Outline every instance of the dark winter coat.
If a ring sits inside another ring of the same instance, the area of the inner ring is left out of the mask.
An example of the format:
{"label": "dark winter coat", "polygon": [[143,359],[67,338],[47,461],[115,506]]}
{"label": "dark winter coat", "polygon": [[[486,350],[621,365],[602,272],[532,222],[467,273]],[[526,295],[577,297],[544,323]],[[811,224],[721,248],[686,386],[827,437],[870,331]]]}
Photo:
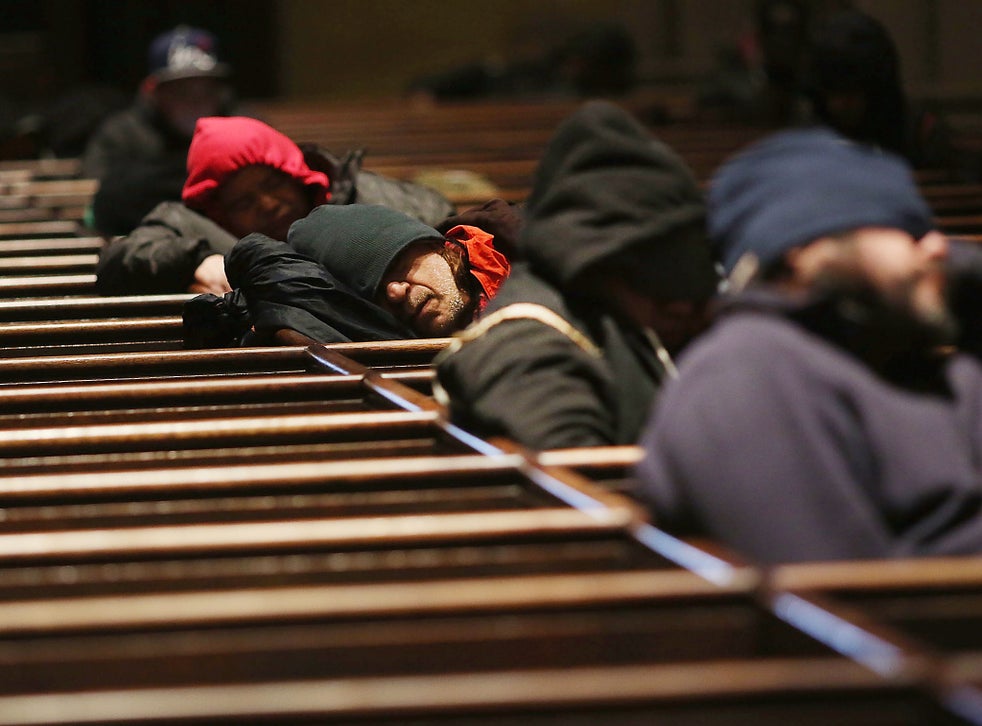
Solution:
{"label": "dark winter coat", "polygon": [[140,99],[130,107],[106,119],[89,141],[82,159],[82,175],[100,180],[100,185],[92,204],[92,223],[96,230],[106,236],[128,234],[162,201],[179,201],[186,174],[186,161],[191,137],[172,129],[145,100]]}
{"label": "dark winter coat", "polygon": [[456,423],[483,436],[505,435],[537,449],[632,443],[636,440],[658,386],[668,376],[656,344],[643,330],[612,315],[594,300],[574,297],[565,298],[558,289],[529,270],[528,265],[517,264],[481,322],[465,331],[439,361],[438,380],[449,399],[451,415]]}
{"label": "dark winter coat", "polygon": [[[117,167],[137,161],[176,158],[183,169],[191,137],[170,129],[162,118],[146,100],[138,99],[132,106],[111,116],[104,121],[89,141],[82,159],[82,174],[87,177],[101,179]],[[180,199],[180,184],[173,199]]]}
{"label": "dark winter coat", "polygon": [[734,301],[715,326],[683,355],[678,379],[665,388],[642,442],[647,454],[637,471],[657,524],[679,533],[713,537],[760,562],[945,555],[982,552],[982,370],[976,360],[959,354],[947,359],[926,354],[882,372],[875,371],[861,353],[870,338],[860,330],[849,331],[849,315],[830,320],[777,299],[746,294]]}
{"label": "dark winter coat", "polygon": [[96,288],[101,295],[163,294],[186,292],[193,280],[196,268],[207,257],[215,253],[226,254],[236,243],[236,238],[206,217],[186,207],[180,202],[163,202],[150,212],[129,236],[114,241],[101,252],[96,271]]}
{"label": "dark winter coat", "polygon": [[[291,329],[317,341],[326,343],[371,340],[388,340],[414,338],[414,333],[381,308],[340,282],[321,265],[296,251],[290,245],[259,234],[251,234],[239,241],[226,258],[226,270],[230,284],[236,291],[225,296],[223,305],[232,307],[234,313],[254,327],[253,343],[270,344],[273,334],[282,329]],[[195,298],[197,305],[207,305],[208,301]],[[217,299],[213,296],[199,296],[211,299],[213,305]]]}

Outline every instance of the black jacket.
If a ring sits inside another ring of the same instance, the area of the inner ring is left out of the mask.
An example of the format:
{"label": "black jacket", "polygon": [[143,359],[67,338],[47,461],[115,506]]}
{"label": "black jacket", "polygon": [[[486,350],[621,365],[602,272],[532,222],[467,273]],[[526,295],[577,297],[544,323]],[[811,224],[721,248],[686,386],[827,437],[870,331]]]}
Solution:
{"label": "black jacket", "polygon": [[185,348],[212,348],[242,345],[278,345],[274,337],[279,330],[290,329],[319,342],[328,343],[371,340],[393,340],[414,338],[416,334],[383,310],[343,284],[318,263],[297,252],[287,244],[259,234],[251,234],[240,240],[226,257],[226,270],[230,283],[236,289],[222,297],[211,294],[200,295],[185,303],[183,314]]}
{"label": "black jacket", "polygon": [[252,342],[268,343],[276,331],[287,328],[303,334],[317,341],[326,343],[371,340],[390,340],[416,337],[414,333],[381,308],[344,285],[319,264],[294,250],[290,245],[259,234],[251,234],[238,242],[226,258],[226,271],[231,286],[239,295],[246,306],[257,337]]}
{"label": "black jacket", "polygon": [[92,203],[92,224],[98,232],[106,236],[128,234],[162,201],[179,201],[186,176],[186,160],[191,138],[171,128],[154,108],[143,99],[138,99],[132,106],[106,119],[89,141],[82,159],[82,175],[100,180],[100,185]]}
{"label": "black jacket", "polygon": [[207,257],[215,253],[226,254],[235,244],[236,238],[209,219],[177,202],[163,202],[151,211],[129,236],[114,241],[101,251],[96,270],[96,289],[102,295],[165,294],[186,292],[193,280],[196,267]]}
{"label": "black jacket", "polygon": [[455,341],[438,363],[438,379],[448,398],[453,421],[483,436],[505,435],[536,449],[635,443],[658,387],[668,374],[654,342],[638,327],[616,317],[595,300],[566,296],[524,265],[515,265],[510,276],[480,322],[468,329]]}

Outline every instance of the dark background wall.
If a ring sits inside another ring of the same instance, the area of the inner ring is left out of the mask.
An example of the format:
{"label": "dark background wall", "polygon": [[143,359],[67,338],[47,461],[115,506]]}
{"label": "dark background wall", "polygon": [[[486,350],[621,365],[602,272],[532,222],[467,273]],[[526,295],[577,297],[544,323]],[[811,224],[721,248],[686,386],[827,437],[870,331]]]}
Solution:
{"label": "dark background wall", "polygon": [[271,0],[0,0],[0,92],[17,100],[44,98],[83,84],[105,84],[132,93],[146,73],[147,47],[155,34],[181,23],[206,27],[214,32],[225,55],[235,59],[236,83],[250,97],[274,97],[279,91],[279,29],[276,3]]}
{"label": "dark background wall", "polygon": [[[132,94],[145,72],[146,46],[155,34],[182,21],[203,26],[215,32],[236,70],[236,85],[244,98],[333,99],[371,98],[401,93],[415,76],[473,60],[493,58],[506,60],[540,52],[576,29],[603,20],[618,20],[628,27],[640,50],[642,75],[655,82],[692,80],[709,69],[717,48],[747,28],[755,0],[374,0],[0,0],[0,95],[5,104],[33,103],[83,83],[107,84]],[[982,3],[975,0],[858,0],[853,3],[882,19],[894,34],[903,58],[905,78],[913,94],[982,97],[982,44],[977,43],[977,29],[982,26]],[[818,13],[847,3],[838,0],[809,0]]]}

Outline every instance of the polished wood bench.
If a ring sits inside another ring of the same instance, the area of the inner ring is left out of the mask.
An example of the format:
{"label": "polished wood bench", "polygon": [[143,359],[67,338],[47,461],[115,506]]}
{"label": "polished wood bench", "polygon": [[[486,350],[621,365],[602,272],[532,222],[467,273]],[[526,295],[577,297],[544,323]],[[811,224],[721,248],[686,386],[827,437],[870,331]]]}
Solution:
{"label": "polished wood bench", "polygon": [[181,316],[168,315],[151,317],[113,318],[101,320],[72,320],[68,319],[24,322],[0,322],[0,357],[55,355],[67,353],[114,352],[125,352],[131,350],[174,350],[183,348],[183,324]]}
{"label": "polished wood bench", "polygon": [[49,321],[136,318],[182,314],[184,304],[196,295],[189,293],[177,294],[122,296],[107,297],[97,296],[62,298],[26,298],[10,300],[0,300],[0,322]]}
{"label": "polished wood bench", "polygon": [[0,277],[0,300],[14,298],[57,297],[72,296],[90,296],[95,294],[96,277],[93,272],[74,274],[28,275],[9,277]]}
{"label": "polished wood bench", "polygon": [[29,255],[91,254],[98,254],[106,243],[102,237],[59,237],[47,238],[41,237],[20,239],[14,238],[0,239],[0,257],[15,257]]}
{"label": "polished wood bench", "polygon": [[[321,366],[309,353],[306,345],[271,347],[123,353],[74,356],[44,356],[0,359],[0,391],[8,384],[55,382],[112,381],[117,380],[185,378],[190,376],[213,375],[239,376],[255,373],[280,373],[318,370]],[[355,361],[388,372],[407,369],[416,370],[422,365],[428,365],[434,356],[447,345],[448,338],[333,344],[325,347]]]}
{"label": "polished wood bench", "polygon": [[25,239],[34,238],[73,237],[80,236],[81,228],[77,221],[53,220],[51,221],[39,221],[5,222],[0,223],[0,239]]}
{"label": "polished wood bench", "polygon": [[878,724],[955,723],[924,687],[926,674],[916,654],[898,654],[895,673],[885,676],[863,667],[818,642],[805,642],[755,602],[756,576],[740,571],[725,585],[710,584],[689,572],[667,569],[566,574],[562,573],[272,587],[0,602],[0,719],[46,714],[52,723],[74,723],[76,718],[119,718],[136,723],[181,716],[198,722],[263,717],[287,723],[359,716],[377,722],[462,723],[637,723],[660,717],[672,723],[708,724],[814,722]]}

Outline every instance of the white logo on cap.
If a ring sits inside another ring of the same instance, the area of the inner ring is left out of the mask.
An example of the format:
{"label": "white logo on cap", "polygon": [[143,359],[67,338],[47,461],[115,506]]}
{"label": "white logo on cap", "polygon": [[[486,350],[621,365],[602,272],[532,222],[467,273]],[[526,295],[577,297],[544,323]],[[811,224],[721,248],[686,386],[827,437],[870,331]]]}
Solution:
{"label": "white logo on cap", "polygon": [[168,53],[168,67],[173,70],[184,70],[191,69],[205,72],[212,71],[216,65],[216,60],[214,56],[198,47],[183,42],[171,46]]}

